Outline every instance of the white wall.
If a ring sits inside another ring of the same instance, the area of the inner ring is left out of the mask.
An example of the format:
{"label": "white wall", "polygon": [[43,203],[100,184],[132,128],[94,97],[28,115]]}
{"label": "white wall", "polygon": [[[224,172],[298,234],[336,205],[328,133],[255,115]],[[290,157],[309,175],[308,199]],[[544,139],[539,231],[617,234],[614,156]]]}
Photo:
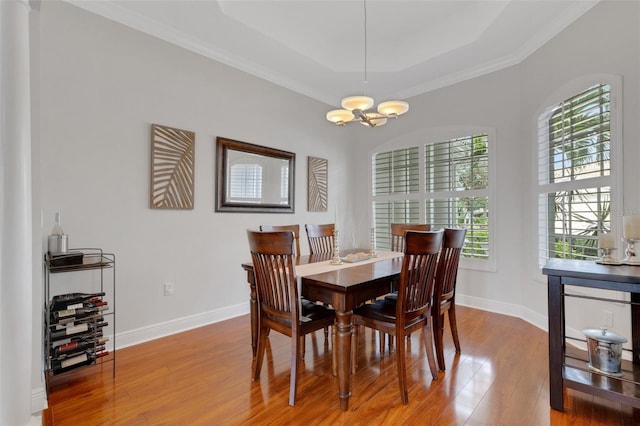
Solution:
{"label": "white wall", "polygon": [[[52,226],[55,211],[61,211],[63,227],[72,247],[100,247],[117,255],[117,308],[118,334],[124,334],[118,346],[154,336],[152,331],[143,329],[190,316],[186,326],[248,312],[248,284],[239,263],[249,260],[245,229],[263,224],[316,223],[334,222],[337,183],[351,179],[344,155],[350,132],[335,128],[323,119],[328,106],[64,3],[44,1],[41,12],[41,105],[42,204],[44,219],[43,243]],[[216,135],[296,152],[296,175],[295,214],[258,214],[214,213],[214,139]],[[150,125],[154,123],[195,131],[195,209],[186,211],[149,209]],[[306,212],[307,158],[309,154],[329,160],[329,209],[327,213]],[[175,283],[175,296],[163,296],[163,283],[169,281]],[[303,252],[308,252],[306,241],[302,241]]]}
{"label": "white wall", "polygon": [[[520,316],[544,328],[546,324],[546,285],[535,265],[534,149],[534,115],[554,91],[584,74],[613,73],[624,76],[625,207],[638,208],[640,197],[631,182],[638,182],[638,113],[640,41],[638,35],[640,16],[638,2],[602,2],[520,65],[410,99],[411,109],[407,115],[378,129],[332,127],[323,119],[327,106],[66,4],[44,1],[40,15],[40,109],[37,113],[40,144],[42,192],[43,242],[50,230],[55,210],[62,212],[63,226],[73,246],[99,246],[118,255],[118,329],[120,344],[130,344],[179,327],[218,319],[247,310],[248,290],[239,264],[249,259],[244,229],[262,224],[313,223],[333,222],[336,201],[340,207],[339,225],[345,229],[343,241],[349,246],[368,243],[368,193],[369,154],[382,146],[427,137],[445,126],[482,126],[496,129],[497,171],[496,272],[460,271],[459,302]],[[295,215],[214,213],[214,140],[217,135],[293,151],[297,155]],[[149,210],[150,128],[151,122],[196,131],[196,178],[195,209],[190,211]],[[306,213],[306,157],[310,155],[329,159],[329,209],[327,213]],[[162,286],[165,281],[175,282],[175,297],[163,297]],[[596,42],[603,46],[587,57],[582,48]]]}
{"label": "white wall", "polygon": [[[640,40],[639,36],[640,6],[639,2],[601,2],[523,62],[510,68],[409,99],[411,110],[396,122],[391,122],[376,132],[359,132],[358,150],[371,152],[423,141],[447,126],[484,126],[496,129],[497,169],[497,207],[491,214],[497,215],[496,244],[497,272],[462,270],[459,277],[458,302],[522,317],[546,330],[546,278],[538,271],[536,244],[537,220],[535,164],[536,160],[537,116],[552,94],[574,81],[594,74],[616,74],[624,77],[623,137],[624,149],[624,204],[627,209],[638,209],[640,198],[635,184],[639,179],[636,163],[639,157],[638,111],[640,65]],[[368,186],[369,157],[360,156],[357,198],[356,203],[365,203],[368,199]],[[597,326],[602,317],[599,310],[596,315],[587,309],[585,315],[577,319],[573,327]],[[622,323],[624,308],[613,307],[621,316],[618,325],[624,333],[627,325]]]}

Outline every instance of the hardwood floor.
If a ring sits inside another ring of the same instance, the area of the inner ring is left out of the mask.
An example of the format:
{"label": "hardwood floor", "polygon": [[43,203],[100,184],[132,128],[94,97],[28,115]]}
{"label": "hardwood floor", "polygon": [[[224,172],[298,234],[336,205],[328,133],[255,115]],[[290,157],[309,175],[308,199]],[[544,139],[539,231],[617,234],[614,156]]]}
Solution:
{"label": "hardwood floor", "polygon": [[305,363],[300,375],[296,407],[288,406],[290,340],[286,337],[272,332],[260,381],[252,382],[250,373],[251,359],[249,316],[240,317],[117,351],[116,378],[112,378],[111,365],[97,366],[53,378],[49,387],[49,408],[43,415],[43,425],[241,425],[245,424],[338,425],[418,424],[423,425],[625,425],[640,424],[640,411],[571,390],[565,392],[565,413],[549,409],[547,333],[519,319],[469,308],[458,307],[458,323],[462,353],[455,355],[449,331],[445,332],[445,357],[447,372],[441,372],[438,381],[432,381],[418,333],[409,342],[408,359],[409,403],[406,407],[400,401],[394,354],[379,355],[376,335],[369,330],[360,334],[358,372],[352,379],[352,393],[348,412],[340,412],[337,394],[337,382],[331,372],[331,350],[325,345],[322,331],[307,337]]}

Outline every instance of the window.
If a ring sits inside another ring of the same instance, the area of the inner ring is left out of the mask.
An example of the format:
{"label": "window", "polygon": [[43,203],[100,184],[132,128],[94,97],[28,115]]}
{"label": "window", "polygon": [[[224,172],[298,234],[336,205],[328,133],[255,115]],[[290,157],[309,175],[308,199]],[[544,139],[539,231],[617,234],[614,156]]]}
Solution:
{"label": "window", "polygon": [[488,270],[494,268],[492,257],[490,214],[491,206],[490,190],[492,178],[490,174],[490,133],[473,134],[462,137],[393,151],[376,153],[372,158],[372,206],[374,222],[376,248],[389,249],[391,245],[390,236],[390,223],[428,223],[435,229],[446,227],[463,227],[467,229],[466,243],[463,252],[462,266]]}
{"label": "window", "polygon": [[611,212],[614,181],[611,159],[611,86],[607,84],[596,84],[550,108],[539,119],[538,192],[539,227],[539,265],[543,266],[549,258],[594,259],[598,257],[598,231],[611,232]]}
{"label": "window", "polygon": [[280,169],[280,203],[285,205],[288,203],[289,193],[289,167],[286,165],[282,165]]}
{"label": "window", "polygon": [[229,188],[228,198],[234,201],[254,202],[259,202],[262,198],[262,167],[258,164],[254,164],[236,163],[231,166],[230,171],[231,177],[228,182],[234,182]]}
{"label": "window", "polygon": [[436,228],[447,227],[463,227],[467,229],[466,241],[463,250],[463,257],[485,259],[489,257],[489,181],[488,134],[480,134],[425,146],[426,202],[426,221]]}
{"label": "window", "polygon": [[[417,147],[376,154],[373,159],[373,190],[374,200],[373,204],[374,218],[374,225],[376,237],[376,246],[383,249],[391,249],[390,223],[418,223],[420,219],[419,198],[419,176],[420,172],[419,157],[419,151]],[[413,199],[406,199],[411,193]]]}

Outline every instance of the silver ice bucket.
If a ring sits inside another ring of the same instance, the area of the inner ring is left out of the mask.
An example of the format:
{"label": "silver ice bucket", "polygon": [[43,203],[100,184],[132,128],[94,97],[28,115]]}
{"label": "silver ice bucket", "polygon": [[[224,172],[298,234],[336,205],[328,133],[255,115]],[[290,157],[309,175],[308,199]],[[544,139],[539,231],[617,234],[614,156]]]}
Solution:
{"label": "silver ice bucket", "polygon": [[582,331],[587,338],[588,353],[589,359],[589,367],[594,370],[607,374],[614,375],[621,375],[621,363],[622,347],[623,343],[627,342],[627,339],[603,328],[604,329],[586,329]]}

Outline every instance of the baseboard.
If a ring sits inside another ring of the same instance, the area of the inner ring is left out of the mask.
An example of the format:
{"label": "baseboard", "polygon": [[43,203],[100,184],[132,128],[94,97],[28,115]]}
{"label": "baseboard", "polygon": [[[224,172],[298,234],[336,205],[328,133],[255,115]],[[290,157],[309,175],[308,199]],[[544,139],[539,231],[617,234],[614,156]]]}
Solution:
{"label": "baseboard", "polygon": [[43,423],[41,411],[40,413],[36,415],[32,415],[28,424],[28,426],[42,426]]}
{"label": "baseboard", "polygon": [[31,404],[32,419],[38,415],[44,410],[49,407],[48,406],[46,391],[44,387],[41,387],[32,389]]}
{"label": "baseboard", "polygon": [[502,302],[494,300],[481,298],[460,294],[456,294],[456,305],[465,306],[506,315],[520,318],[545,331],[548,331],[548,321],[547,317],[521,305]]}
{"label": "baseboard", "polygon": [[246,303],[239,304],[185,317],[180,318],[120,333],[116,334],[116,349],[120,349],[174,334],[207,325],[242,315],[249,313],[249,305],[247,301]]}

